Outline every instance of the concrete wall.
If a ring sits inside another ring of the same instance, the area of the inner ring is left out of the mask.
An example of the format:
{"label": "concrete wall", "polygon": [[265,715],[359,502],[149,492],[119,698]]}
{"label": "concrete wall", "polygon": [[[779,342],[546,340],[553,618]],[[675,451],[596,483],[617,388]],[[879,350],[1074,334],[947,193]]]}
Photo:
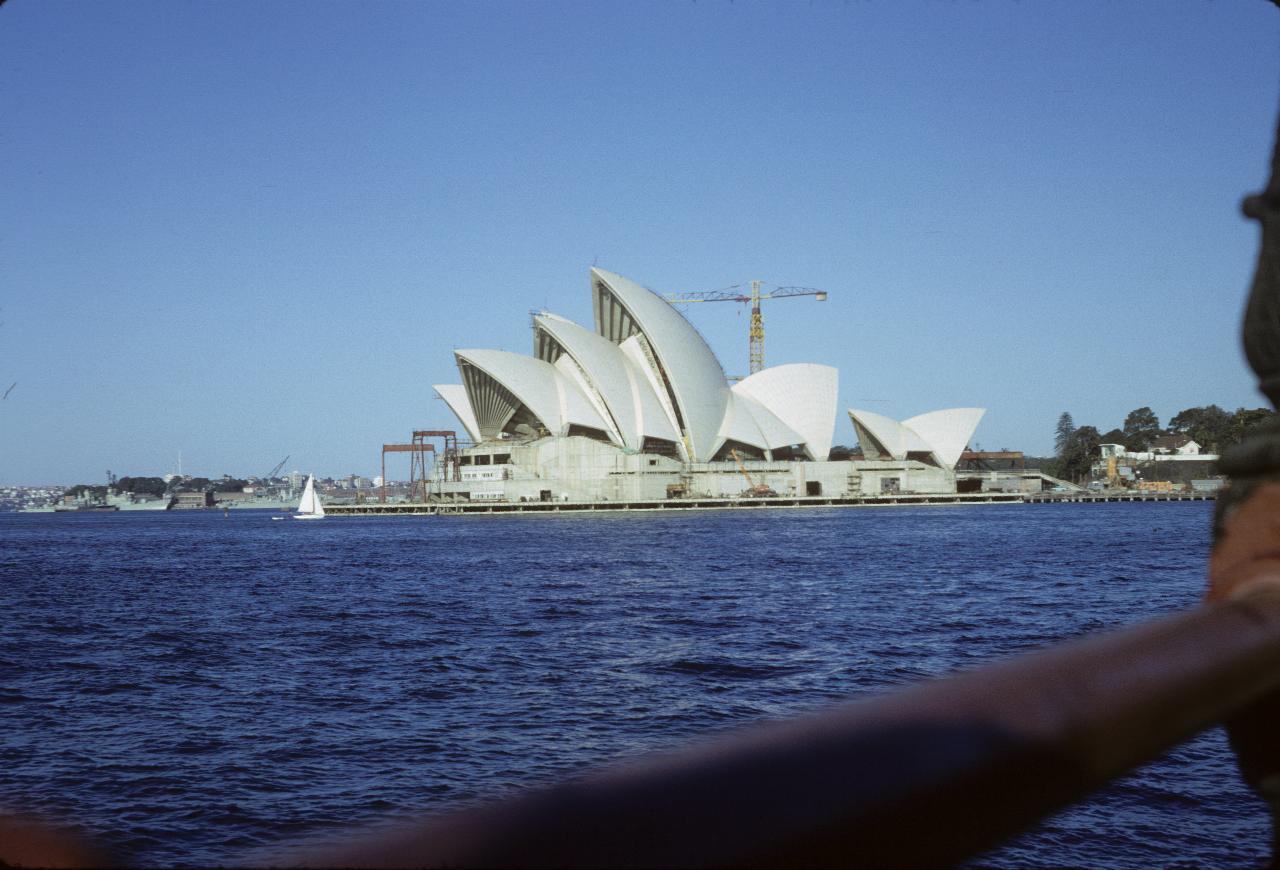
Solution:
{"label": "concrete wall", "polygon": [[[463,455],[510,454],[508,465],[462,465],[460,482],[437,482],[435,489],[445,498],[465,496],[473,500],[632,501],[666,499],[670,488],[682,489],[686,497],[737,497],[750,489],[747,478],[735,462],[686,464],[671,458],[629,451],[594,439],[576,436],[540,439],[526,444],[491,443],[464,450]],[[837,497],[893,493],[955,493],[955,473],[916,460],[856,461],[744,461],[751,484],[767,486],[779,495]]]}

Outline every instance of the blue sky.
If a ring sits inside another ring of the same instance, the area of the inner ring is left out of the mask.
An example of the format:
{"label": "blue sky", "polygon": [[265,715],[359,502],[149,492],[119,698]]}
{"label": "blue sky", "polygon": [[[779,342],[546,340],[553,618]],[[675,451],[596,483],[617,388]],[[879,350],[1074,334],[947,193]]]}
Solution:
{"label": "blue sky", "polygon": [[[988,407],[974,440],[983,447],[1048,452],[1059,412],[1106,430],[1144,404],[1165,420],[1185,407],[1262,405],[1239,350],[1238,323],[1256,249],[1258,229],[1239,215],[1240,197],[1264,184],[1280,101],[1280,12],[1263,0],[1209,3],[738,3],[76,2],[9,0],[0,10],[0,389],[18,383],[0,406],[0,483],[71,483],[173,471],[179,451],[190,474],[263,474],[289,453],[289,467],[331,475],[377,473],[380,443],[406,440],[411,429],[455,426],[429,384],[456,381],[453,347],[530,348],[529,310],[542,307],[591,325],[587,269],[593,262],[663,292],[713,289],[754,279],[827,289],[829,302],[801,298],[765,304],[768,363],[823,362],[841,369],[841,403],[901,418],[946,406]],[[686,309],[731,373],[746,370],[746,312],[724,303]],[[835,441],[854,440],[843,413]]]}

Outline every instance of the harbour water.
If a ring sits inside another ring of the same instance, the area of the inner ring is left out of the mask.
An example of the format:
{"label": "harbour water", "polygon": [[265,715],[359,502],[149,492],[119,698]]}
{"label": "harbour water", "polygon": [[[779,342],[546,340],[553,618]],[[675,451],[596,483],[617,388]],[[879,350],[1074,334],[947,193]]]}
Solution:
{"label": "harbour water", "polygon": [[[281,843],[501,795],[723,730],[819,708],[837,699],[868,695],[1069,638],[1194,606],[1203,589],[1211,503],[924,507],[572,516],[333,518],[311,523],[271,521],[269,512],[0,515],[0,804],[71,821],[124,862],[143,866],[240,864]],[[1263,805],[1240,784],[1220,730],[1207,733],[977,862],[984,866],[1250,866],[1265,860],[1270,833]]]}

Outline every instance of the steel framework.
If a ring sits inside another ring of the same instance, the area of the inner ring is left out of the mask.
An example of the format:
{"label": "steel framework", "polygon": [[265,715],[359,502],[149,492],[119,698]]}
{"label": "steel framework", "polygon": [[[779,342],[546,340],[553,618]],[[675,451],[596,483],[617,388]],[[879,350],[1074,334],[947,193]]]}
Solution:
{"label": "steel framework", "polygon": [[[439,456],[444,480],[460,481],[460,457],[456,432],[452,430],[413,430],[411,444],[383,444],[381,460],[382,482],[379,494],[379,503],[386,503],[386,477],[385,458],[387,453],[410,453],[410,472],[408,492],[410,498],[420,494],[422,503],[428,501],[431,470],[427,461],[427,453]],[[444,444],[439,452],[429,439],[441,438]]]}

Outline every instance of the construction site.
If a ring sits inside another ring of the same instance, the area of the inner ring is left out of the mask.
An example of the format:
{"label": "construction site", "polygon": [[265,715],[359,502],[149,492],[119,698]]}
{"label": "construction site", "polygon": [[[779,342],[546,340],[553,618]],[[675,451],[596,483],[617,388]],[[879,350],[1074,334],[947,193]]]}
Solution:
{"label": "construction site", "polygon": [[[855,453],[831,456],[838,419],[838,370],[815,362],[766,367],[762,302],[786,297],[826,301],[828,292],[804,287],[765,288],[758,280],[746,288],[661,295],[615,273],[592,267],[588,276],[595,324],[592,330],[545,310],[532,313],[532,354],[468,348],[453,351],[461,383],[433,385],[436,393],[457,419],[459,427],[415,430],[407,441],[382,444],[382,487],[375,507],[367,498],[361,508],[391,512],[482,509],[539,510],[550,505],[620,506],[661,504],[674,507],[909,500],[999,501],[1046,490],[1073,491],[1079,488],[1021,466],[1014,453],[984,454],[967,449],[985,410],[978,407],[933,411],[900,421],[865,410],[846,409],[858,446]],[[748,376],[732,379],[678,305],[723,301],[750,306]],[[395,499],[386,492],[387,454],[409,461],[409,484]]]}

